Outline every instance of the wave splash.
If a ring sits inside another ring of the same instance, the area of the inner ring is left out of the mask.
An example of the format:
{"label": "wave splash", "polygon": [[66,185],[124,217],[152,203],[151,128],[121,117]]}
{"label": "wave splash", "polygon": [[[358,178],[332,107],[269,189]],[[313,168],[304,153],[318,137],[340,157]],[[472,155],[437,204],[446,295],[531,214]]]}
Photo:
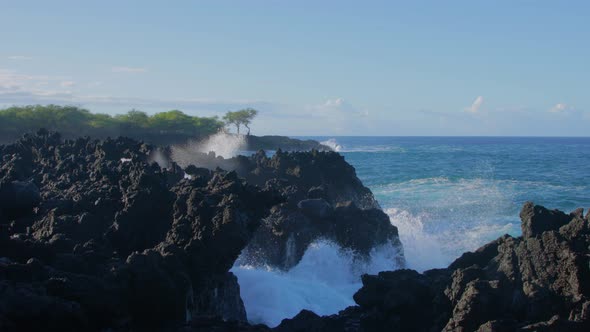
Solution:
{"label": "wave splash", "polygon": [[327,146],[331,149],[336,152],[340,152],[342,150],[342,146],[333,138],[320,142],[320,144]]}
{"label": "wave splash", "polygon": [[211,136],[197,146],[197,150],[204,153],[215,152],[217,155],[227,159],[238,155],[240,151],[245,150],[246,146],[246,139],[245,135],[236,135],[227,133],[223,131],[218,132],[218,133]]}
{"label": "wave splash", "polygon": [[249,321],[253,323],[264,323],[271,327],[277,326],[283,319],[293,317],[303,309],[308,309],[319,315],[330,315],[355,304],[352,298],[353,294],[362,286],[360,276],[365,273],[375,274],[381,271],[396,269],[395,262],[399,254],[393,245],[387,244],[373,249],[369,260],[358,257],[352,251],[343,249],[331,241],[321,240],[313,243],[308,247],[301,261],[294,267],[286,272],[269,266],[259,267],[240,264],[241,258],[237,261],[231,271],[238,277],[241,295],[245,305]]}
{"label": "wave splash", "polygon": [[246,150],[247,144],[245,135],[235,135],[221,131],[201,141],[193,141],[183,145],[172,147],[172,159],[180,165],[183,166],[187,166],[191,164],[199,164],[194,156],[195,152],[206,153],[213,152],[217,155],[227,159],[237,156],[242,151]]}
{"label": "wave splash", "polygon": [[446,267],[455,259],[459,257],[463,252],[472,251],[484,244],[504,234],[513,232],[515,225],[511,223],[497,224],[478,222],[467,224],[459,220],[435,227],[428,224],[436,219],[426,213],[413,214],[405,210],[396,208],[390,208],[385,210],[389,217],[392,224],[398,228],[400,239],[403,245],[407,267],[422,272],[429,269]]}
{"label": "wave splash", "polygon": [[336,152],[342,152],[349,153],[356,152],[379,153],[407,153],[406,149],[402,147],[394,145],[362,145],[346,146],[341,144],[334,138],[327,139],[329,140],[319,142],[323,145],[328,146],[332,150]]}

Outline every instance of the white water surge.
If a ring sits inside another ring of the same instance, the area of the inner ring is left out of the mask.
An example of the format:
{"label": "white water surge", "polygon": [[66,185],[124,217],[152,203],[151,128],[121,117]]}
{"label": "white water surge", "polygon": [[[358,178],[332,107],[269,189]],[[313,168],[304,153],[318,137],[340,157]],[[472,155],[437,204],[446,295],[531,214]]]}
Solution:
{"label": "white water surge", "polygon": [[199,152],[207,153],[212,151],[216,153],[216,155],[221,156],[225,158],[230,158],[236,156],[242,150],[246,149],[246,140],[244,135],[236,135],[227,133],[223,131],[218,132],[218,133],[211,136],[196,147]]}
{"label": "white water surge", "polygon": [[242,296],[246,309],[249,321],[253,323],[263,323],[273,327],[279,324],[282,319],[293,317],[303,309],[308,309],[319,315],[326,315],[333,314],[355,304],[352,296],[362,285],[360,279],[361,275],[365,273],[375,274],[381,271],[399,268],[394,263],[399,253],[393,246],[388,244],[374,249],[370,256],[370,262],[357,258],[350,250],[343,250],[337,245],[329,241],[323,240],[314,242],[309,246],[302,259],[296,266],[286,272],[270,267],[255,267],[247,265],[240,265],[240,258],[232,270],[238,277]]}
{"label": "white water surge", "polygon": [[[365,273],[376,274],[381,271],[388,271],[400,268],[395,263],[398,252],[390,245],[374,249],[369,262],[360,260],[347,250],[343,250],[334,243],[325,240],[316,242],[309,246],[302,259],[296,266],[286,272],[270,267],[257,267],[240,264],[241,258],[237,261],[232,270],[238,278],[249,321],[253,323],[263,323],[273,327],[279,324],[283,319],[293,317],[303,309],[311,310],[319,315],[328,315],[335,314],[349,306],[356,305],[352,297],[356,291],[362,287],[360,276]],[[385,210],[393,224],[398,228],[404,251],[407,267],[421,272],[431,268],[446,266],[462,252],[474,249],[500,234],[509,232],[512,224],[494,225],[484,224],[461,228],[453,229],[454,225],[436,232],[425,226],[430,217],[426,214],[414,215],[404,209],[390,208]]]}
{"label": "white water surge", "polygon": [[389,215],[392,224],[398,228],[400,239],[403,245],[407,267],[421,272],[434,268],[444,268],[463,253],[477,249],[483,244],[496,238],[502,234],[513,232],[515,225],[511,223],[503,224],[479,223],[475,222],[471,225],[451,222],[436,229],[426,229],[426,222],[430,217],[425,213],[415,215],[405,210],[396,208],[389,208],[384,211]]}
{"label": "white water surge", "polygon": [[336,139],[332,138],[325,141],[320,142],[320,144],[330,147],[333,151],[339,152],[342,150],[342,146],[341,145],[337,143]]}
{"label": "white water surge", "polygon": [[235,135],[221,131],[201,141],[190,142],[184,145],[172,147],[172,159],[181,165],[186,166],[192,164],[198,165],[198,161],[195,161],[195,152],[205,153],[214,152],[218,156],[225,158],[230,158],[239,154],[239,152],[246,149],[246,139],[244,135]]}

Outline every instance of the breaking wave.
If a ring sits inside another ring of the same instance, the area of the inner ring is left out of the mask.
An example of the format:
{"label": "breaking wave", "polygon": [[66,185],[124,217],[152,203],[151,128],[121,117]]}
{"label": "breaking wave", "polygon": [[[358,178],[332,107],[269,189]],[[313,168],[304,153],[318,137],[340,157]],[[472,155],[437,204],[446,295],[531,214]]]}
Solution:
{"label": "breaking wave", "polygon": [[332,138],[325,141],[320,142],[320,144],[327,146],[334,151],[339,152],[342,150],[342,146],[337,143],[336,139]]}
{"label": "breaking wave", "polygon": [[331,138],[327,140],[320,142],[323,145],[330,147],[333,151],[350,153],[355,152],[360,152],[375,153],[384,152],[403,153],[407,151],[403,148],[398,146],[392,145],[356,145],[351,147],[344,145],[340,144],[335,138]]}
{"label": "breaking wave", "polygon": [[433,227],[428,222],[436,221],[426,213],[414,214],[402,209],[390,208],[384,211],[389,215],[391,223],[398,228],[400,239],[403,245],[407,267],[422,272],[429,269],[446,267],[464,252],[475,250],[483,244],[504,234],[513,232],[515,225],[511,223],[501,224],[485,223],[475,224],[462,224],[458,222],[450,222],[446,225],[440,225]]}
{"label": "breaking wave", "polygon": [[288,271],[283,271],[269,266],[259,267],[240,264],[241,258],[237,261],[232,270],[239,280],[241,296],[245,305],[249,321],[253,323],[263,323],[272,327],[276,326],[285,318],[293,317],[303,309],[308,309],[319,315],[330,315],[355,304],[352,297],[355,292],[362,286],[360,276],[365,273],[375,274],[381,271],[399,268],[395,263],[399,253],[393,245],[387,244],[373,249],[369,261],[361,259],[352,252],[341,248],[333,242],[326,240],[321,240],[313,243],[309,246],[300,262]]}

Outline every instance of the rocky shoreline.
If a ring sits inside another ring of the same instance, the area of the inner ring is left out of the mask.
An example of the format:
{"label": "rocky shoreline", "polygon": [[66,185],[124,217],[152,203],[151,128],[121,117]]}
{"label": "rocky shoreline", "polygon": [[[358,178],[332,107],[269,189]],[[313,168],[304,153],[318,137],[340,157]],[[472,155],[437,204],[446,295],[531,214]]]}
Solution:
{"label": "rocky shoreline", "polygon": [[[403,247],[397,232],[370,192],[358,179],[354,169],[336,152],[278,152],[269,159],[262,151],[252,156],[224,159],[211,154],[198,154],[183,168],[171,160],[169,150],[124,138],[96,141],[86,138],[64,141],[58,134],[42,131],[0,148],[0,331],[56,330],[63,331],[271,331],[267,326],[248,324],[237,278],[229,271],[240,254],[252,265],[270,265],[287,270],[300,260],[308,244],[325,237],[365,258],[376,245],[392,245],[399,253],[394,264],[404,266]],[[447,268],[419,272],[403,269],[362,276],[363,287],[353,297],[357,304],[335,315],[321,317],[305,310],[271,330],[282,331],[590,331],[590,218],[580,209],[569,214],[526,203],[521,212],[523,237],[504,236],[471,253],[465,253]]]}

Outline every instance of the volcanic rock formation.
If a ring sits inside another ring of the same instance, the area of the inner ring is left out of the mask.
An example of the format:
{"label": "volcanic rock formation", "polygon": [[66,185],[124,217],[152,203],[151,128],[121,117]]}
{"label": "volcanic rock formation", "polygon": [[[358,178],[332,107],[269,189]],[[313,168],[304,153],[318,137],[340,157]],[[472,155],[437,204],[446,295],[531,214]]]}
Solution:
{"label": "volcanic rock formation", "polygon": [[288,154],[279,151],[270,159],[261,152],[249,158],[243,157],[225,160],[210,154],[203,157],[210,169],[189,165],[184,169],[166,158],[160,148],[125,138],[96,141],[86,138],[63,141],[58,134],[41,130],[35,135],[26,135],[15,143],[0,147],[0,330],[167,330],[231,326],[250,329],[236,278],[229,270],[246,246],[262,253],[256,257],[265,263],[287,268],[297,263],[309,243],[318,238],[329,238],[366,256],[375,245],[392,242],[401,249],[396,229],[378,206],[370,191],[362,185],[351,166],[338,154],[314,152]]}
{"label": "volcanic rock formation", "polygon": [[13,144],[0,147],[0,289],[0,330],[48,330],[159,329],[172,328],[203,315],[214,315],[222,318],[245,321],[246,317],[236,277],[228,271],[271,207],[282,200],[277,194],[248,185],[233,172],[200,170],[198,177],[184,178],[182,170],[174,164],[167,170],[148,160],[153,147],[126,139],[92,141],[86,138],[62,142],[59,135],[41,132],[35,136],[27,136]]}
{"label": "volcanic rock formation", "polygon": [[322,318],[305,310],[292,319],[286,320],[275,329],[282,332],[301,331],[520,331],[590,331],[590,233],[589,218],[581,208],[569,214],[535,205],[529,202],[525,204],[521,212],[523,236],[517,238],[505,235],[473,252],[465,253],[447,268],[426,271],[422,274],[409,270],[381,272],[377,275],[363,275],[363,287],[353,296],[358,306],[348,308],[336,315]]}
{"label": "volcanic rock formation", "polygon": [[[280,192],[286,201],[272,208],[270,216],[264,219],[262,224],[245,250],[242,256],[250,265],[269,265],[287,270],[299,262],[309,244],[318,239],[329,239],[343,248],[351,249],[365,259],[373,248],[384,245],[392,245],[399,253],[395,265],[404,266],[403,250],[399,240],[397,228],[391,224],[387,215],[382,211],[370,190],[363,185],[356,175],[355,169],[345,161],[343,156],[335,152],[296,152],[286,153],[279,150],[270,159],[262,150],[250,157],[240,156],[229,159],[217,158],[214,153],[195,153],[190,162],[198,166],[214,169],[218,168],[234,170],[249,183],[266,189]],[[185,170],[191,175],[193,170],[190,166]]]}

